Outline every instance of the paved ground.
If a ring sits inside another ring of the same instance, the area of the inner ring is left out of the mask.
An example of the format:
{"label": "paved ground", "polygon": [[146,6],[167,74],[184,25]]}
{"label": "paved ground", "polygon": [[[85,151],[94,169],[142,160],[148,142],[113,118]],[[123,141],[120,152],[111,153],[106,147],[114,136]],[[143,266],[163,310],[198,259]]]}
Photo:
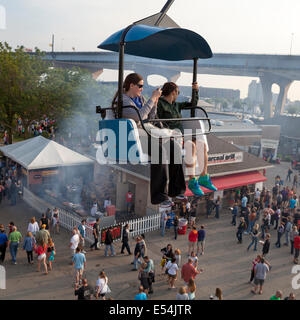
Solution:
{"label": "paved ground", "polygon": [[[230,226],[231,214],[225,211],[219,220],[201,217],[197,224],[205,223],[207,231],[207,248],[204,256],[200,256],[199,263],[204,272],[196,277],[197,291],[196,295],[197,299],[206,300],[216,287],[222,288],[224,295],[224,299],[233,299],[258,300],[269,299],[276,289],[282,289],[285,296],[292,292],[291,282],[292,278],[291,270],[293,266],[292,258],[287,247],[278,249],[274,246],[276,234],[272,229],[271,250],[268,259],[273,267],[267,278],[263,295],[254,295],[250,292],[251,286],[247,282],[250,276],[251,262],[256,255],[253,251],[247,252],[246,248],[250,240],[245,234],[243,244],[238,245],[235,236],[235,227]],[[11,265],[9,252],[4,264],[7,274],[7,290],[0,290],[0,299],[27,299],[31,300],[40,299],[48,300],[57,299],[74,299],[72,284],[73,276],[73,270],[70,264],[68,244],[70,237],[70,233],[62,229],[60,235],[54,235],[54,239],[57,250],[56,260],[52,271],[47,275],[36,272],[36,264],[32,266],[27,264],[25,251],[19,250],[16,265]],[[132,299],[136,293],[136,289],[139,283],[136,272],[130,271],[132,267],[130,264],[132,257],[119,254],[115,257],[104,257],[104,249],[87,253],[87,266],[86,275],[90,283],[94,286],[100,270],[104,269],[108,275],[110,287],[112,291],[111,296],[115,299]],[[153,258],[156,265],[157,279],[151,299],[175,299],[176,292],[167,289],[166,280],[160,275],[160,249],[168,243],[183,250],[182,260],[186,261],[187,241],[187,235],[179,237],[177,241],[173,240],[173,230],[169,230],[163,239],[158,231],[146,234],[146,238],[148,249],[148,255]],[[37,214],[21,200],[16,207],[12,207],[7,203],[0,205],[0,222],[6,225],[11,221],[15,222],[24,236],[25,234],[29,218]],[[271,186],[277,173],[285,177],[289,164],[277,165],[268,172],[269,181],[267,185]],[[296,297],[300,300],[300,292],[294,290]],[[120,243],[116,243],[116,251],[120,252]],[[176,284],[178,288],[183,283],[179,279]],[[133,240],[130,247],[134,248]]]}

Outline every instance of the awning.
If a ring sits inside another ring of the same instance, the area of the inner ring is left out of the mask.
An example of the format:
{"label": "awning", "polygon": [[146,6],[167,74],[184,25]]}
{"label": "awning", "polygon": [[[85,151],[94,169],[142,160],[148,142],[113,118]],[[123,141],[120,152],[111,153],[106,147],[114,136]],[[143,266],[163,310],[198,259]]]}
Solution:
{"label": "awning", "polygon": [[[257,183],[262,182],[267,180],[267,178],[259,172],[257,171],[253,171],[251,172],[241,173],[224,176],[218,177],[212,177],[211,180],[218,190],[222,190],[229,189],[241,186],[244,186]],[[188,184],[187,182],[185,196],[193,196],[193,194],[188,188]],[[203,187],[201,187],[204,193],[205,193],[213,192]]]}

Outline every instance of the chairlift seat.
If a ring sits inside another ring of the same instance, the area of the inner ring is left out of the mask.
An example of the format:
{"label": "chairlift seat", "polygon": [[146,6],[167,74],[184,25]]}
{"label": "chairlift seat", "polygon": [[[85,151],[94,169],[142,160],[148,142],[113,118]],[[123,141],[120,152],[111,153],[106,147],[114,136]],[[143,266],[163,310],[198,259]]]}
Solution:
{"label": "chairlift seat", "polygon": [[131,163],[134,164],[149,164],[149,156],[142,151],[142,147],[137,126],[135,121],[131,119],[115,119],[111,120],[99,120],[99,131],[97,137],[97,139],[100,143],[97,153],[97,161],[102,160],[107,163],[116,164],[116,163],[123,164]]}

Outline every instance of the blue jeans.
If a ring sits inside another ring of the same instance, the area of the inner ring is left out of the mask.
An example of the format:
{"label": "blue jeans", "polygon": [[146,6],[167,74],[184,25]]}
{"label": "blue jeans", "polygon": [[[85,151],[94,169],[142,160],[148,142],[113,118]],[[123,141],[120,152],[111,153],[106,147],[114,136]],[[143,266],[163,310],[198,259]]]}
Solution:
{"label": "blue jeans", "polygon": [[108,249],[110,249],[111,253],[111,255],[115,255],[115,253],[114,249],[113,244],[109,244],[111,245],[106,245],[105,250],[105,256],[108,256]]}
{"label": "blue jeans", "polygon": [[163,236],[163,238],[165,234],[166,222],[165,220],[163,223],[162,221],[161,228],[161,236]]}
{"label": "blue jeans", "polygon": [[136,269],[136,271],[139,267],[139,266],[141,263],[138,257],[137,259],[135,255],[134,257],[134,262],[133,260],[134,265],[134,269]]}
{"label": "blue jeans", "polygon": [[289,243],[290,236],[290,232],[285,232],[285,236],[286,240],[285,244],[288,245]]}
{"label": "blue jeans", "polygon": [[12,259],[13,262],[16,262],[16,259],[18,247],[18,243],[16,242],[11,242],[10,245],[9,250],[10,248],[10,252]]}
{"label": "blue jeans", "polygon": [[248,227],[247,232],[250,233],[251,232],[254,225],[254,221],[252,222],[250,221],[248,225]]}
{"label": "blue jeans", "polygon": [[216,206],[216,211],[215,218],[219,219],[219,206]]}
{"label": "blue jeans", "polygon": [[257,251],[257,247],[258,239],[257,237],[252,237],[252,241],[249,245],[247,249],[248,251],[250,249],[253,244],[254,244],[254,251]]}

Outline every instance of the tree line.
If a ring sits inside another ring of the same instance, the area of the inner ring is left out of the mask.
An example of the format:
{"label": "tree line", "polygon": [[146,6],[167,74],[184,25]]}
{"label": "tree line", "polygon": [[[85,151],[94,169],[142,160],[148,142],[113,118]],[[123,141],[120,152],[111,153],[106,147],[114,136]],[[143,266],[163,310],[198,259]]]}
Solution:
{"label": "tree line", "polygon": [[58,127],[68,119],[74,117],[76,114],[84,118],[93,127],[95,127],[97,119],[95,112],[96,104],[109,105],[113,94],[114,88],[110,86],[101,85],[93,78],[92,74],[79,68],[66,69],[54,67],[52,63],[42,59],[44,55],[37,47],[34,53],[29,54],[24,51],[24,47],[21,46],[14,49],[7,43],[0,42],[0,126],[7,131],[9,143],[12,143],[12,137],[15,132],[16,128],[17,119],[21,119],[23,127],[25,128],[24,134],[27,139],[30,130],[28,130],[33,122],[42,120],[45,115],[49,119],[55,120]]}

